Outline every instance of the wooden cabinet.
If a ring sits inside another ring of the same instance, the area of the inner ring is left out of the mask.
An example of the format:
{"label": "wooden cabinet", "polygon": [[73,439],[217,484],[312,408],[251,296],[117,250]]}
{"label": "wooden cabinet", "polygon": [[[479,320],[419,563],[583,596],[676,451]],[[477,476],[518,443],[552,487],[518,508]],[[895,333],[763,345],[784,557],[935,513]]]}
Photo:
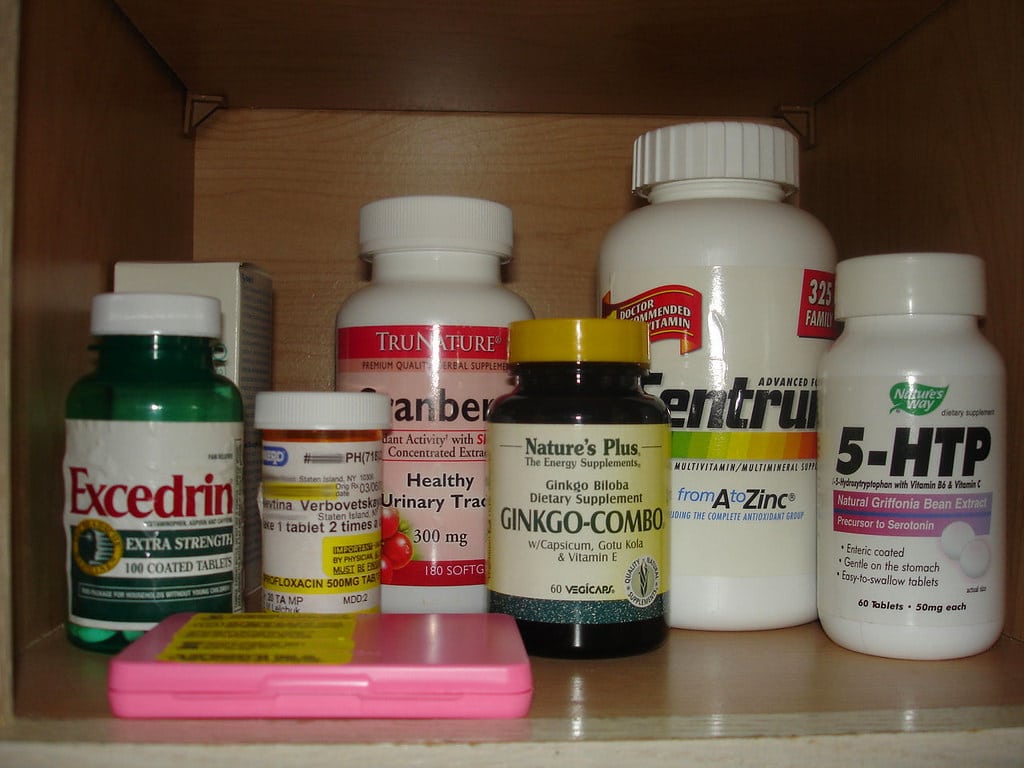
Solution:
{"label": "wooden cabinet", "polygon": [[390,760],[428,764],[537,763],[568,758],[597,766],[657,758],[689,758],[713,765],[916,761],[942,754],[978,764],[1014,762],[1024,753],[1024,488],[1011,460],[1007,633],[994,650],[970,660],[935,663],[896,662],[851,654],[831,644],[815,624],[774,633],[673,633],[665,648],[639,658],[581,663],[535,660],[536,700],[529,719],[506,722],[332,722],[130,723],[109,718],[104,697],[106,659],[69,648],[60,631],[65,609],[61,509],[62,401],[72,381],[88,368],[88,308],[91,295],[107,289],[117,260],[250,260],[271,271],[275,285],[275,386],[331,389],[333,316],[341,302],[367,278],[356,256],[357,208],[372,199],[395,194],[446,193],[489,197],[513,207],[517,248],[506,278],[541,316],[592,315],[597,248],[606,230],[635,204],[628,193],[632,139],[649,128],[709,116],[790,122],[803,136],[801,205],[826,223],[843,257],[897,250],[953,250],[980,254],[988,263],[988,334],[1008,362],[1010,450],[1024,438],[1024,420],[1016,385],[1024,373],[1024,346],[1015,312],[1024,304],[1024,6],[1014,0],[876,0],[829,4],[803,0],[573,2],[568,0],[427,3],[416,0],[221,0],[0,0],[0,325],[2,335],[0,435],[9,461],[0,472],[0,602],[11,607],[0,619],[0,763],[15,765],[32,758],[49,765],[133,757],[164,766],[194,757],[214,764]]}

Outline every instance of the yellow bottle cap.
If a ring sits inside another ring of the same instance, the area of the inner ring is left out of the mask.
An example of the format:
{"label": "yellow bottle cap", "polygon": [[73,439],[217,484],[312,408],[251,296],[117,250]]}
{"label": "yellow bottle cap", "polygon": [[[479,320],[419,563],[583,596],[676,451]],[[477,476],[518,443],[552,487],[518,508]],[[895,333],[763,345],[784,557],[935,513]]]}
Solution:
{"label": "yellow bottle cap", "polygon": [[630,320],[587,318],[558,318],[517,321],[510,324],[509,349],[509,362],[514,363],[547,362],[590,362],[625,363],[647,365],[650,359],[647,323]]}

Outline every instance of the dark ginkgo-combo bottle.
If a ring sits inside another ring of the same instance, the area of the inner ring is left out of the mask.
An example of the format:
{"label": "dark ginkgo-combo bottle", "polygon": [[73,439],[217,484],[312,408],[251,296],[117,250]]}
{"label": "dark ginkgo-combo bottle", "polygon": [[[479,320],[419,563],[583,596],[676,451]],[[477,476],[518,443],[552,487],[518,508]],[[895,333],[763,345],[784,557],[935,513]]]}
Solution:
{"label": "dark ginkgo-combo bottle", "polygon": [[242,611],[242,399],[234,384],[214,371],[214,350],[222,329],[220,301],[204,296],[151,293],[105,293],[93,298],[91,322],[96,354],[96,369],[75,383],[66,400],[66,448],[63,470],[65,493],[63,519],[67,542],[67,570],[69,595],[68,638],[78,647],[115,653],[169,614],[188,611],[233,612]]}
{"label": "dark ginkgo-combo bottle", "polygon": [[667,542],[670,431],[668,410],[660,400],[642,392],[640,379],[650,359],[647,326],[639,321],[588,319],[523,320],[510,325],[509,357],[517,383],[515,391],[496,400],[488,416],[490,550],[488,556],[489,610],[514,615],[529,653],[561,657],[607,657],[639,653],[658,646],[666,636]]}

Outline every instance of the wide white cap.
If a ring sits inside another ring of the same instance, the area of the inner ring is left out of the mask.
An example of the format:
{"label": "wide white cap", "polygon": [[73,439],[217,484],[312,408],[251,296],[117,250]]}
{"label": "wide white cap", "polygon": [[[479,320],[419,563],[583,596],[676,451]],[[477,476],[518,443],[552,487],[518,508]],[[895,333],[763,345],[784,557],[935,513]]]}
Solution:
{"label": "wide white cap", "polygon": [[119,335],[166,335],[208,338],[220,338],[222,325],[220,300],[213,297],[196,295],[143,292],[116,292],[99,294],[93,297],[91,313],[91,333],[96,336]]}
{"label": "wide white cap", "polygon": [[652,186],[667,182],[704,179],[737,179],[774,182],[790,193],[798,188],[798,139],[791,131],[775,126],[749,122],[694,122],[663,127],[648,132],[635,139],[633,163],[633,192],[647,199]]}
{"label": "wide white cap", "polygon": [[408,196],[382,199],[363,206],[360,212],[360,254],[368,261],[381,252],[426,250],[471,252],[498,256],[503,263],[510,261],[513,245],[513,218],[511,209],[502,204],[482,199],[453,196]]}
{"label": "wide white cap", "polygon": [[854,317],[885,315],[969,315],[980,317],[985,315],[985,285],[984,262],[977,256],[952,253],[930,252],[869,255],[843,260],[836,265],[836,318],[842,320]]}
{"label": "wide white cap", "polygon": [[255,398],[254,423],[260,429],[303,430],[379,430],[389,428],[391,421],[390,397],[386,394],[373,392],[259,392]]}

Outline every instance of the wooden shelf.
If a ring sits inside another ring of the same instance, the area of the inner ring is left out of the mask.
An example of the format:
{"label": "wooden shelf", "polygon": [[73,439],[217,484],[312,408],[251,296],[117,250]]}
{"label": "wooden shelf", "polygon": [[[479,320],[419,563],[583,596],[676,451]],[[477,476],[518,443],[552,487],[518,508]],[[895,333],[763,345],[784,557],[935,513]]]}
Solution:
{"label": "wooden shelf", "polygon": [[224,96],[232,108],[485,111],[550,113],[771,115],[779,105],[810,105],[878,55],[942,5],[941,0],[862,0],[852,3],[822,3],[815,0],[751,0],[723,3],[712,0],[615,0],[588,3],[569,0],[452,0],[447,2],[323,0],[279,2],[275,0],[175,0],[117,0],[121,8],[191,92]]}
{"label": "wooden shelf", "polygon": [[[133,758],[149,766],[302,764],[537,765],[557,760],[600,767],[682,759],[707,766],[1013,764],[1024,754],[1024,642],[1024,590],[1024,481],[1010,472],[1007,635],[988,653],[955,662],[900,662],[852,654],[830,643],[815,625],[768,633],[673,633],[664,648],[641,657],[580,663],[535,659],[536,694],[530,717],[513,721],[323,721],[133,722],[110,718],[104,695],[107,660],[69,647],[60,628],[65,611],[63,534],[60,530],[61,403],[72,381],[88,368],[87,302],[110,285],[112,263],[127,259],[182,260],[250,259],[271,271],[276,285],[275,384],[279,388],[331,388],[333,313],[366,278],[354,254],[358,207],[379,196],[440,192],[498,198],[514,207],[517,246],[508,281],[543,316],[590,313],[596,250],[605,231],[634,205],[628,190],[631,139],[646,129],[708,114],[770,120],[783,104],[813,109],[818,145],[802,154],[800,204],[830,228],[842,257],[891,250],[940,249],[978,253],[989,264],[989,335],[1007,360],[1008,382],[1024,377],[1024,332],[1014,309],[1024,304],[1024,187],[1022,4],[1014,0],[734,0],[448,2],[332,0],[0,0],[0,77],[0,209],[0,324],[11,338],[0,364],[0,443],[10,464],[0,474],[0,635],[0,765],[99,765]],[[226,106],[188,138],[181,134],[187,94],[225,98]],[[1024,404],[1011,396],[1008,417],[1011,446],[1024,437]]]}
{"label": "wooden shelf", "polygon": [[[249,755],[252,766],[272,765],[284,755],[299,755],[317,751],[311,744],[356,745],[376,755],[390,754],[398,746],[435,766],[465,760],[465,745],[487,745],[488,764],[528,758],[539,747],[572,745],[604,765],[627,758],[638,743],[661,754],[715,754],[725,742],[738,742],[751,757],[760,753],[763,739],[807,743],[852,734],[876,737],[880,745],[893,734],[916,736],[915,744],[941,744],[953,732],[963,737],[958,749],[980,749],[978,766],[997,755],[1007,759],[1024,754],[1024,644],[1004,638],[988,653],[961,660],[938,662],[895,661],[853,653],[834,645],[815,624],[772,632],[719,633],[673,630],[663,647],[644,655],[618,659],[575,661],[534,658],[535,697],[528,718],[502,721],[387,721],[371,720],[251,721],[140,721],[111,719],[105,697],[107,657],[72,648],[59,631],[31,648],[20,661],[17,722],[0,734],[0,761],[30,753],[63,765],[79,742],[103,745],[103,754],[112,759],[147,745],[174,744],[173,749],[146,748],[150,765],[172,764],[181,750],[200,745],[274,745],[273,750]],[[826,764],[845,765],[866,743],[831,758]],[[900,764],[900,754],[893,754],[887,764]],[[770,750],[760,765],[772,764]],[[915,750],[903,757],[921,757]]]}

